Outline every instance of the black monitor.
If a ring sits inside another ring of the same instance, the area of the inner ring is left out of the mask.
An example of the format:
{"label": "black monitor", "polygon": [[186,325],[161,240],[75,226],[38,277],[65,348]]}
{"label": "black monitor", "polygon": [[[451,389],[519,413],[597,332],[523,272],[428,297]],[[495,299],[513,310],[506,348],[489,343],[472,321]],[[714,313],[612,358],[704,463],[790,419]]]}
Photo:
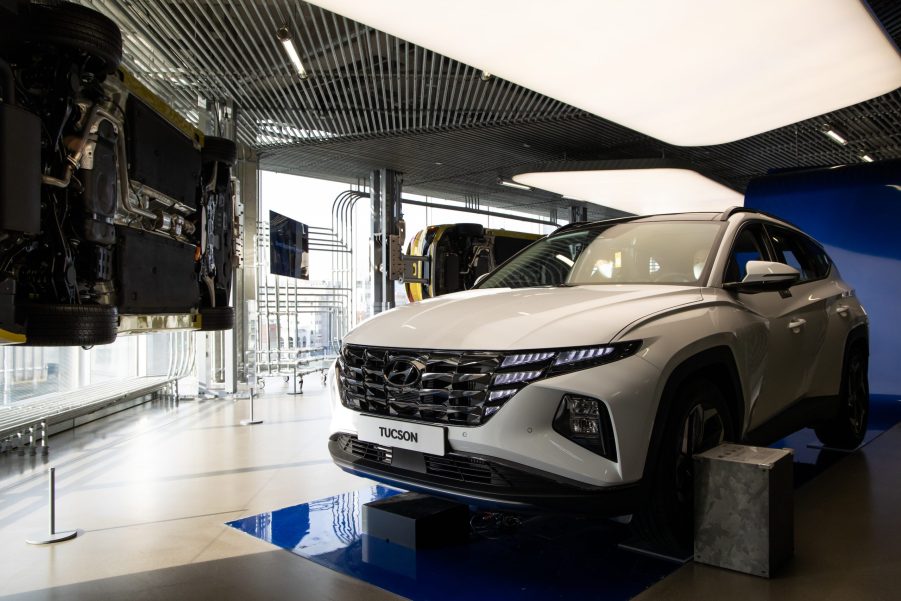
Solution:
{"label": "black monitor", "polygon": [[309,226],[270,210],[270,273],[306,280],[309,279],[308,267],[309,261]]}

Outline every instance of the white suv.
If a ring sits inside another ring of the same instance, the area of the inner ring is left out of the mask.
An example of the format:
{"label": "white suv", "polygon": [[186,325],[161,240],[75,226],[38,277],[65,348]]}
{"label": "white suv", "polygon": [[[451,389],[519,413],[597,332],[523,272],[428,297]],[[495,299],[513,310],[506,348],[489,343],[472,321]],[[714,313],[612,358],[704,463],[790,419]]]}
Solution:
{"label": "white suv", "polygon": [[868,415],[868,334],[866,313],[821,246],[789,223],[752,210],[737,208],[721,213],[695,213],[626,218],[568,225],[527,247],[469,290],[405,306],[373,317],[348,334],[330,380],[333,410],[329,449],[335,462],[347,471],[404,488],[453,497],[474,505],[519,509],[550,508],[634,515],[642,533],[667,546],[685,544],[691,533],[692,455],[726,440],[764,443],[810,425],[824,444],[852,448],[862,441]]}

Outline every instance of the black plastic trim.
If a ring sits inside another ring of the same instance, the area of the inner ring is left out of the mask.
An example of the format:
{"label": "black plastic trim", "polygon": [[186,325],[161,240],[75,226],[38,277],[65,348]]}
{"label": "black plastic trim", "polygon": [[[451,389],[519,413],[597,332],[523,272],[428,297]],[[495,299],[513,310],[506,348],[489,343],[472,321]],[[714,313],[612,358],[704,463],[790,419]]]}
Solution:
{"label": "black plastic trim", "polygon": [[543,480],[543,486],[536,488],[522,488],[490,486],[449,482],[441,478],[359,458],[341,450],[337,438],[348,434],[337,433],[330,436],[329,449],[334,462],[345,471],[398,487],[461,501],[471,505],[503,508],[521,511],[537,510],[546,511],[577,511],[581,513],[612,516],[631,513],[638,507],[640,483],[602,487],[591,486],[517,464],[496,459],[456,452],[455,455],[478,458],[500,464],[528,475],[534,480]]}

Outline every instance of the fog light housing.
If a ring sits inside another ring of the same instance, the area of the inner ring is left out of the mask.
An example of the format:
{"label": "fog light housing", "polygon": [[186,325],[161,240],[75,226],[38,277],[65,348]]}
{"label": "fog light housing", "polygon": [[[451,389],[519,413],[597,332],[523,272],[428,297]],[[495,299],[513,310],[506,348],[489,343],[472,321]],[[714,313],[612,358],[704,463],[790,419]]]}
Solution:
{"label": "fog light housing", "polygon": [[617,457],[612,425],[606,405],[600,400],[589,397],[566,394],[562,399],[554,418],[553,427],[555,431],[577,444],[612,461],[616,461]]}

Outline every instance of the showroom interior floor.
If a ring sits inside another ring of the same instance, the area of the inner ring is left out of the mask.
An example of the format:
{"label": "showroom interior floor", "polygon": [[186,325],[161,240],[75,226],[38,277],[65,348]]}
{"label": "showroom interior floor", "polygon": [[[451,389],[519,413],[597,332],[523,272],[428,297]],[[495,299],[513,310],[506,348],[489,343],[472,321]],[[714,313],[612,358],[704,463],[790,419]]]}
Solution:
{"label": "showroom interior floor", "polygon": [[[310,381],[305,396],[287,396],[271,391],[257,400],[258,415],[265,423],[247,428],[236,424],[247,415],[247,401],[153,402],[52,438],[50,458],[58,473],[58,528],[85,530],[76,540],[39,548],[25,544],[25,538],[46,529],[45,475],[39,457],[0,455],[0,594],[20,598],[111,599],[229,599],[290,598],[345,600],[398,599],[392,594],[307,561],[226,526],[227,521],[360,488],[363,482],[333,467],[326,451],[328,405],[317,382]],[[900,425],[802,487],[796,494],[796,558],[784,576],[771,581],[689,564],[641,595],[640,599],[719,599],[729,596],[745,599],[897,599],[901,559],[901,482],[897,476],[901,458]],[[479,598],[477,590],[467,598]]]}

